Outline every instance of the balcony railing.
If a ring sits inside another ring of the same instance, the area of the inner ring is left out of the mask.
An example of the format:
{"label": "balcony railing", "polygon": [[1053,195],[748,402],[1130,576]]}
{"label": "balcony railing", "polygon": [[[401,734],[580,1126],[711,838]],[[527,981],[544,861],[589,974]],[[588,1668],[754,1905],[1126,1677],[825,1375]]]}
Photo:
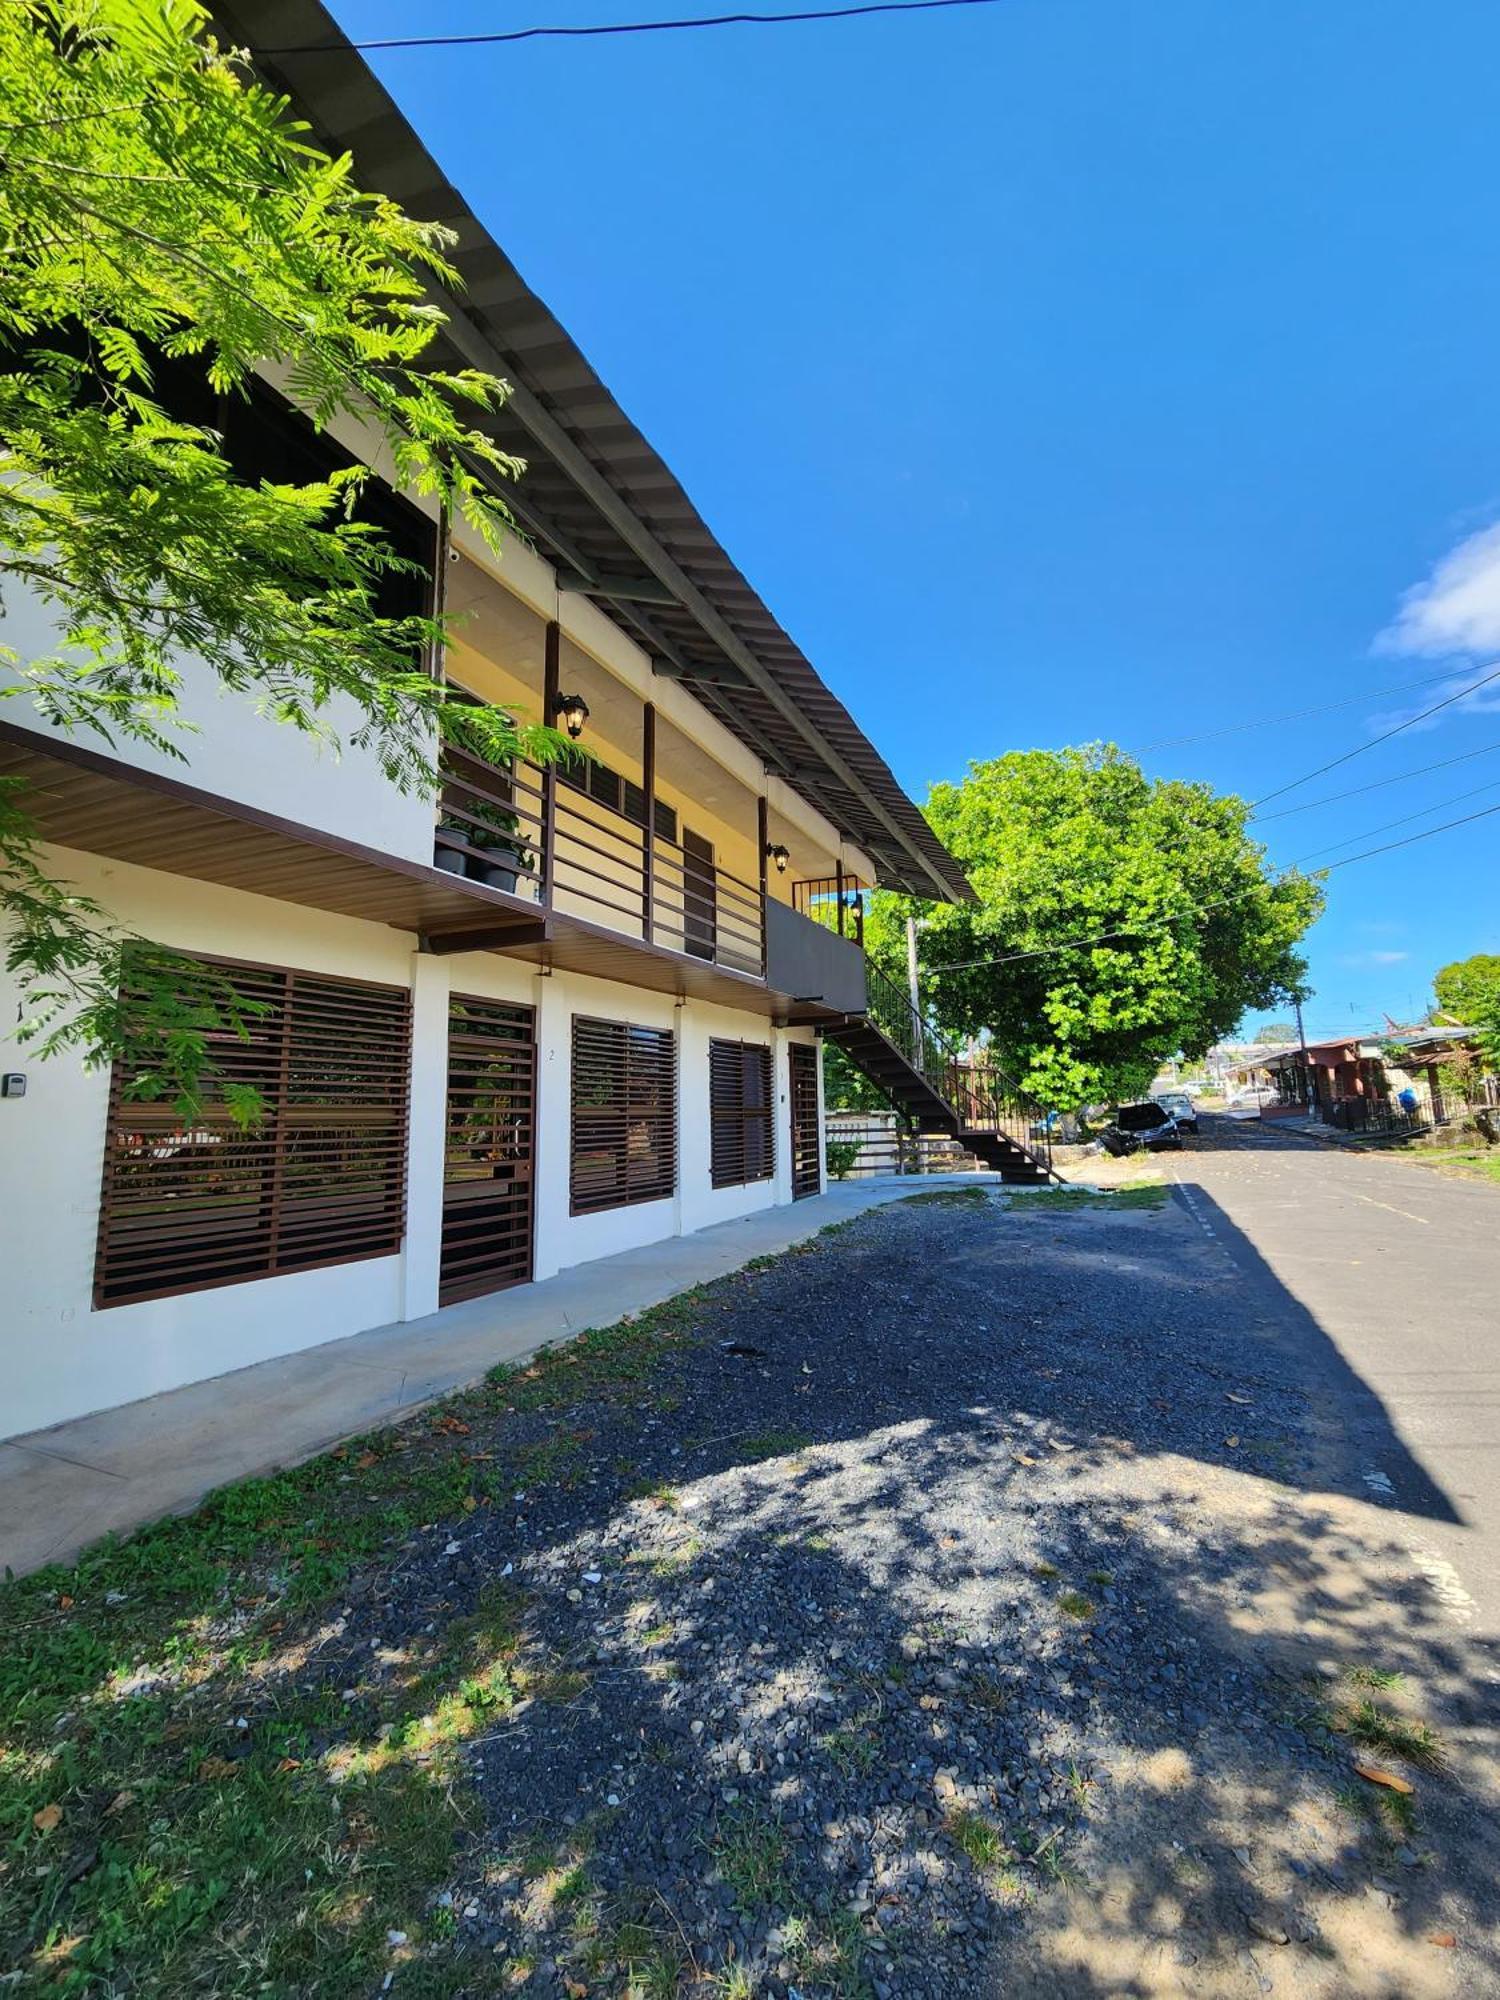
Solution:
{"label": "balcony railing", "polygon": [[765,934],[760,888],[723,868],[690,832],[678,841],[525,761],[504,769],[452,746],[445,752],[435,857],[438,866],[547,907],[736,972],[765,976]]}
{"label": "balcony railing", "polygon": [[792,906],[800,915],[863,946],[865,905],[863,887],[854,877],[840,876],[795,881],[792,885]]}

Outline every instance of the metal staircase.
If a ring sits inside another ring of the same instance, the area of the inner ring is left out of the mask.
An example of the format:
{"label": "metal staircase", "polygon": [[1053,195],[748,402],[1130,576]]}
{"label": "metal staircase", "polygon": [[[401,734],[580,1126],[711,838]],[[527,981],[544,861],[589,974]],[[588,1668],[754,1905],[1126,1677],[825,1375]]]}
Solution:
{"label": "metal staircase", "polygon": [[824,1024],[823,1032],[921,1131],[946,1133],[1012,1185],[1041,1185],[1060,1178],[1052,1167],[1050,1125],[1046,1110],[984,1056],[967,1062],[956,1048],[921,1019],[906,993],[867,962],[868,997],[865,1012]]}

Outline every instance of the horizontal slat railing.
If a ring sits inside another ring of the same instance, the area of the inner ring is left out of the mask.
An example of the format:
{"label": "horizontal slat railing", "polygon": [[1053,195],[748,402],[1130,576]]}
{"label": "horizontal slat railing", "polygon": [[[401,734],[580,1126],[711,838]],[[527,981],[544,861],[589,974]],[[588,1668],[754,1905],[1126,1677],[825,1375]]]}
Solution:
{"label": "horizontal slat railing", "polygon": [[535,766],[520,762],[514,771],[503,770],[465,750],[450,746],[441,759],[444,784],[441,794],[435,856],[438,866],[537,902],[542,901],[544,876],[544,793],[542,772]]}
{"label": "horizontal slat railing", "polygon": [[445,752],[435,854],[439,866],[540,904],[546,901],[549,879],[552,906],[633,937],[754,977],[765,976],[765,930],[760,888],[657,831],[651,845],[649,869],[645,826],[636,818],[567,785],[553,786],[550,870],[547,851],[547,779],[539,767],[524,761],[504,770],[467,751],[452,746]]}

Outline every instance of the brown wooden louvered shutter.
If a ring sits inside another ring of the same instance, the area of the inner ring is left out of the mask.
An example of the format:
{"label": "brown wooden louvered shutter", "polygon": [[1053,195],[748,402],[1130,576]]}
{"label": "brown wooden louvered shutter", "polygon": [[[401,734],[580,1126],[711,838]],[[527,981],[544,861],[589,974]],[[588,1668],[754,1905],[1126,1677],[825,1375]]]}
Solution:
{"label": "brown wooden louvered shutter", "polygon": [[572,1038],[571,1208],[577,1214],[669,1197],[676,1186],[676,1086],[674,1032],[574,1016]]}
{"label": "brown wooden louvered shutter", "polygon": [[771,1178],[774,1172],[771,1050],[765,1045],[715,1040],[709,1043],[709,1079],[712,1185],[717,1188]]}
{"label": "brown wooden louvered shutter", "polygon": [[408,991],[266,967],[209,961],[257,1011],[246,1016],[246,1039],[228,1030],[210,1039],[218,1082],[255,1086],[265,1114],[250,1130],[238,1128],[222,1103],[210,1102],[189,1128],[170,1106],[125,1099],[119,1065],[112,1076],[94,1291],[97,1308],[396,1252],[403,1237],[411,1006]]}

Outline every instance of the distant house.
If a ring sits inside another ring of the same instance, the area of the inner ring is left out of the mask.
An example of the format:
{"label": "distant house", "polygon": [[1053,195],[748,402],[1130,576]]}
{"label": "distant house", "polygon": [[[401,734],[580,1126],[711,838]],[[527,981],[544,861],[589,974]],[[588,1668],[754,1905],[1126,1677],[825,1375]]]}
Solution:
{"label": "distant house", "polygon": [[1481,1062],[1476,1036],[1462,1025],[1393,1030],[1379,1037],[1363,1035],[1269,1048],[1246,1056],[1244,1074],[1265,1077],[1275,1093],[1262,1107],[1262,1115],[1274,1118],[1306,1110],[1325,1123],[1349,1130],[1411,1131],[1449,1122],[1478,1106],[1495,1104],[1500,1088]]}

